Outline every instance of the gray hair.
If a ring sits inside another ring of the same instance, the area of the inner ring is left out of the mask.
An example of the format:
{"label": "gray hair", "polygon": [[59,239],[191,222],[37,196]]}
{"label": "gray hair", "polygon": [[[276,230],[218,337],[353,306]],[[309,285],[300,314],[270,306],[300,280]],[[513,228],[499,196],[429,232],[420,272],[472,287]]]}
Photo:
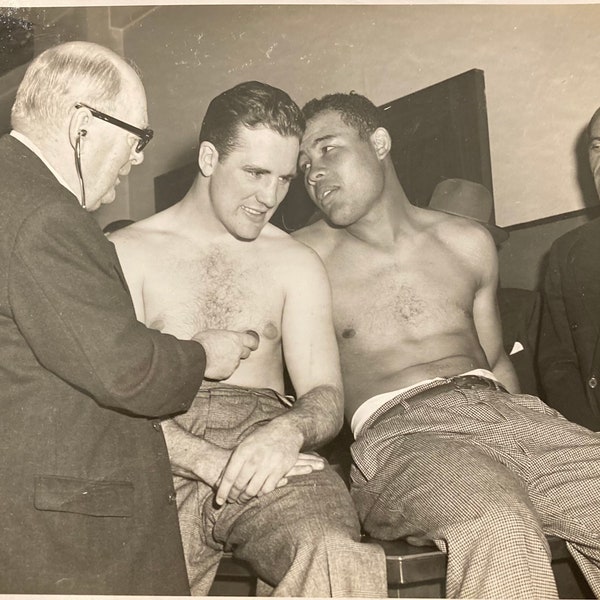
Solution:
{"label": "gray hair", "polygon": [[35,58],[29,66],[17,91],[15,102],[12,108],[11,121],[13,128],[47,128],[63,122],[77,101],[83,101],[99,109],[109,110],[114,107],[117,98],[122,88],[122,70],[119,65],[123,59],[109,49],[94,43],[77,41],[61,44],[48,49]]}

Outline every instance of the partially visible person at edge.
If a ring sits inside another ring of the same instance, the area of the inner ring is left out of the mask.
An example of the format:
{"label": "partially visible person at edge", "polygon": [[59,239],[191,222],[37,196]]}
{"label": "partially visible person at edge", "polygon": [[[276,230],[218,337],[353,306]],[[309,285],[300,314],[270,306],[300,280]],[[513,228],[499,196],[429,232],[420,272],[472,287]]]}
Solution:
{"label": "partially visible person at edge", "polygon": [[[600,431],[600,217],[563,235],[553,243],[549,255],[549,260],[544,282],[542,318],[538,364],[545,400],[569,419],[595,431]],[[587,128],[589,162],[597,190],[600,194],[600,108],[593,115]]]}
{"label": "partially visible person at edge", "polygon": [[187,410],[204,377],[228,377],[257,344],[252,336],[238,332],[191,331],[187,342],[148,328],[138,322],[113,245],[108,242],[90,212],[113,200],[118,181],[143,160],[143,149],[150,138],[143,85],[134,70],[112,51],[92,43],[71,42],[48,49],[32,61],[18,89],[12,112],[12,132],[0,139],[0,274],[0,437],[1,441],[0,592],[6,594],[189,594],[168,455],[158,419]]}
{"label": "partially visible person at edge", "polygon": [[[332,324],[330,291],[323,265],[314,253],[268,222],[288,191],[290,180],[295,176],[299,142],[305,124],[300,109],[285,92],[261,82],[244,82],[220,94],[210,102],[199,135],[198,175],[183,200],[162,212],[112,234],[141,321],[183,338],[197,327],[222,327],[253,330],[260,338],[259,348],[227,380],[203,384],[189,412],[163,424],[175,477],[179,515],[192,594],[207,595],[224,550],[248,562],[275,595],[317,597],[387,597],[385,558],[381,547],[360,542],[360,525],[347,488],[335,471],[312,451],[334,437],[343,422],[343,403],[338,351]],[[285,398],[283,356],[298,399]]]}
{"label": "partially visible person at edge", "polygon": [[310,102],[303,108],[307,123],[298,159],[308,193],[327,218],[297,232],[296,237],[316,250],[323,260],[332,284],[334,324],[340,349],[347,415],[356,440],[352,445],[352,494],[365,530],[380,540],[409,536],[428,539],[447,554],[446,594],[450,597],[497,598],[557,598],[546,533],[564,538],[596,595],[600,594],[600,445],[597,434],[570,422],[534,396],[520,394],[514,370],[503,348],[496,296],[498,266],[495,243],[486,229],[473,221],[412,205],[407,198],[390,157],[391,140],[381,113],[368,99],[357,94],[334,94]]}

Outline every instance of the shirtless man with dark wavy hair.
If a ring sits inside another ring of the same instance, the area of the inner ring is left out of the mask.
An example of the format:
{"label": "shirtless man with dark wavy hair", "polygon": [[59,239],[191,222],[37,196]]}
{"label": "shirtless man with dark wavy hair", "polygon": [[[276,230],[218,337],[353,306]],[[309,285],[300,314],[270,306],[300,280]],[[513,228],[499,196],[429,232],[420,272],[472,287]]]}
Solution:
{"label": "shirtless man with dark wavy hair", "polygon": [[600,440],[595,433],[569,422],[534,396],[519,394],[517,378],[503,347],[496,295],[498,265],[495,244],[488,230],[471,220],[411,205],[402,187],[390,158],[391,138],[383,123],[383,115],[364,95],[332,94],[308,103],[303,110],[307,123],[298,159],[308,193],[325,218],[293,234],[315,250],[324,262],[332,285],[334,324],[339,345],[346,402],[346,416],[354,432],[352,480],[352,493],[366,532],[382,540],[414,535],[431,541],[448,554],[446,592],[449,597],[546,598],[558,597],[545,533],[564,538],[597,596],[600,592]]}

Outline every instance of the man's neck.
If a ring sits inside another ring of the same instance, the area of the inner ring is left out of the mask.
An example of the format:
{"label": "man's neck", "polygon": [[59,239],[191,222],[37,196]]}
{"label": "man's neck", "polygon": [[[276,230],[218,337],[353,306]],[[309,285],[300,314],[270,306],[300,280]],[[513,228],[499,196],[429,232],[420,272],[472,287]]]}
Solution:
{"label": "man's neck", "polygon": [[394,177],[390,185],[386,186],[383,194],[369,212],[360,220],[345,228],[347,234],[373,247],[385,248],[394,246],[398,239],[405,236],[412,231],[414,219],[413,215],[415,207],[410,203],[399,181]]}
{"label": "man's neck", "polygon": [[180,231],[187,231],[189,236],[204,245],[216,243],[237,245],[237,240],[223,225],[215,214],[210,198],[208,187],[208,180],[204,180],[200,174],[196,179],[184,197],[176,206],[177,213],[175,217]]}

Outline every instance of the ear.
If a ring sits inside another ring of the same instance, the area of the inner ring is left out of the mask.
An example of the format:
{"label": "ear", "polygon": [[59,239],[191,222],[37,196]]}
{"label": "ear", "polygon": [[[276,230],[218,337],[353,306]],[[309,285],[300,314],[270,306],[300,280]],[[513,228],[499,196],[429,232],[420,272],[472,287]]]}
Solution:
{"label": "ear", "polygon": [[80,131],[82,136],[86,135],[92,118],[91,114],[87,108],[83,107],[76,110],[72,116],[69,123],[69,140],[72,147],[75,148],[77,138],[80,136]]}
{"label": "ear", "polygon": [[198,158],[199,169],[203,176],[210,177],[214,171],[219,158],[219,154],[215,146],[211,142],[203,141],[200,146]]}
{"label": "ear", "polygon": [[389,153],[391,149],[391,138],[387,130],[383,127],[379,127],[371,134],[370,139],[372,144],[379,159],[381,160],[386,157]]}

